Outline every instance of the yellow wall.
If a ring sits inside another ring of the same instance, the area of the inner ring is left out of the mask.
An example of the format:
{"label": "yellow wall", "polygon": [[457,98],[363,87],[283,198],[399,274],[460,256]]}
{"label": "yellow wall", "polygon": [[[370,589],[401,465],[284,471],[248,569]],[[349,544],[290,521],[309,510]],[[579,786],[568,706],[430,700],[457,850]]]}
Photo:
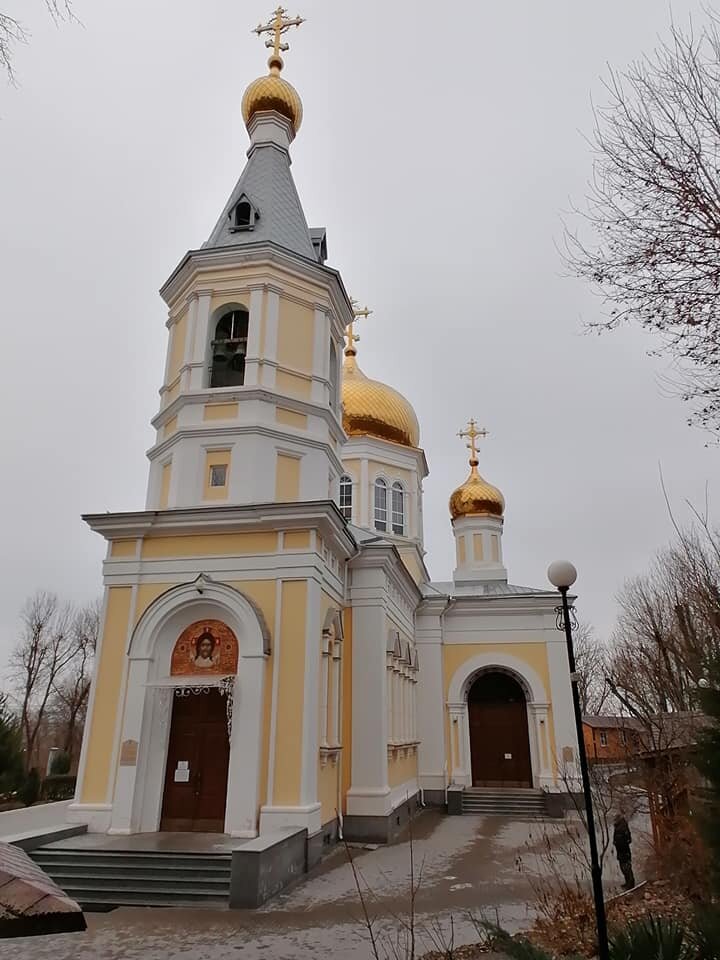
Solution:
{"label": "yellow wall", "polygon": [[120,688],[126,665],[125,658],[132,591],[131,587],[113,587],[108,590],[106,615],[103,628],[102,645],[94,683],[94,703],[90,726],[85,772],[81,790],[81,803],[107,803],[111,760],[113,753],[116,724],[119,718],[118,713]]}
{"label": "yellow wall", "polygon": [[310,531],[306,530],[298,530],[296,531],[289,531],[284,534],[284,545],[285,549],[309,549],[310,545]]}
{"label": "yellow wall", "polygon": [[282,454],[277,455],[275,499],[279,502],[293,502],[299,500],[301,459],[295,457]]}
{"label": "yellow wall", "polygon": [[[231,455],[230,450],[216,450],[214,451],[207,451],[206,456],[205,475],[203,499],[208,500],[222,500],[227,498],[228,492],[230,472],[230,461]],[[211,486],[210,482],[211,476],[211,468],[215,466],[226,466],[225,484],[221,486]]]}
{"label": "yellow wall", "polygon": [[457,562],[459,566],[464,564],[466,560],[466,555],[465,540],[463,536],[459,536],[457,540]]}
{"label": "yellow wall", "polygon": [[301,775],[303,721],[306,630],[307,587],[306,581],[284,581],[282,585],[278,698],[276,714],[276,744],[274,762],[275,771],[273,801],[274,805],[291,805],[299,803]]}
{"label": "yellow wall", "polygon": [[238,412],[238,403],[213,403],[204,405],[203,416],[203,420],[208,421],[236,419]]}
{"label": "yellow wall", "polygon": [[111,545],[111,556],[114,558],[122,558],[135,557],[136,553],[137,543],[136,539],[123,539],[114,541]]}
{"label": "yellow wall", "polygon": [[323,825],[336,818],[338,802],[338,785],[339,765],[328,761],[325,766],[319,765],[318,774],[318,790],[321,807],[321,821]]}
{"label": "yellow wall", "polygon": [[415,752],[411,752],[405,758],[398,754],[395,758],[388,761],[388,781],[391,788],[397,787],[416,777],[417,779],[417,756]]}
{"label": "yellow wall", "polygon": [[482,534],[475,533],[473,536],[473,555],[475,561],[483,561],[483,549]]}
{"label": "yellow wall", "polygon": [[312,373],[314,338],[314,311],[310,308],[285,299],[280,297],[277,339],[277,360],[279,365],[296,369],[308,374]]}
{"label": "yellow wall", "polygon": [[275,552],[279,540],[276,532],[268,532],[225,534],[203,534],[186,536],[146,538],[143,542],[142,551],[142,559],[151,559],[170,558],[176,556],[191,556],[244,555]]}
{"label": "yellow wall", "polygon": [[404,486],[406,493],[409,493],[412,476],[411,471],[376,461],[368,461],[368,467],[369,481],[372,482],[377,474],[381,474],[388,479],[392,481],[399,480]]}
{"label": "yellow wall", "polygon": [[172,463],[168,462],[162,466],[159,508],[164,510],[168,507],[171,476]]}
{"label": "yellow wall", "polygon": [[164,427],[163,432],[163,439],[166,439],[171,436],[177,431],[178,423],[177,416],[174,416],[167,421]]}
{"label": "yellow wall", "polygon": [[352,667],[353,649],[352,608],[348,608],[343,611],[343,626],[344,630],[342,676],[342,718],[339,726],[341,733],[341,740],[343,747],[341,758],[342,768],[342,794],[343,812],[347,812],[346,797],[351,784],[352,758]]}
{"label": "yellow wall", "polygon": [[276,376],[276,387],[279,392],[288,396],[305,400],[309,400],[311,396],[311,380],[282,370],[278,370]]}
{"label": "yellow wall", "polygon": [[299,429],[306,430],[308,420],[307,416],[281,407],[276,407],[276,422]]}
{"label": "yellow wall", "polygon": [[185,343],[187,327],[187,312],[185,312],[171,329],[170,361],[168,373],[168,383],[172,383],[180,371],[184,359]]}

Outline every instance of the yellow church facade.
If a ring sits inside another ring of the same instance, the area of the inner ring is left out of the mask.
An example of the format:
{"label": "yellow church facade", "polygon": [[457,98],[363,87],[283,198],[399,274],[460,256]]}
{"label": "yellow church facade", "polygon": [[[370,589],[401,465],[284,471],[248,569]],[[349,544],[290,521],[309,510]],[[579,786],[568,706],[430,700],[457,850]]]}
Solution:
{"label": "yellow church facade", "polygon": [[250,142],[246,165],[207,242],[186,255],[160,291],[168,307],[168,345],[144,510],[86,516],[91,529],[107,540],[102,626],[72,816],[92,831],[116,834],[201,831],[253,839],[291,828],[305,830],[315,852],[338,837],[390,841],[418,804],[446,804],[448,792],[478,789],[524,791],[543,797],[561,792],[562,765],[574,761],[576,745],[563,633],[556,631],[555,593],[510,585],[501,549],[505,507],[501,493],[479,475],[475,422],[465,432],[471,452],[469,477],[449,499],[457,565],[450,581],[432,582],[424,561],[422,486],[429,470],[414,409],[399,392],[366,376],[358,364],[353,326],[358,311],[337,271],[328,265],[326,230],[309,227],[290,170],[290,147],[302,122],[301,98],[282,76],[281,37],[294,22],[279,13],[269,25],[269,73],[248,86],[242,105]]}

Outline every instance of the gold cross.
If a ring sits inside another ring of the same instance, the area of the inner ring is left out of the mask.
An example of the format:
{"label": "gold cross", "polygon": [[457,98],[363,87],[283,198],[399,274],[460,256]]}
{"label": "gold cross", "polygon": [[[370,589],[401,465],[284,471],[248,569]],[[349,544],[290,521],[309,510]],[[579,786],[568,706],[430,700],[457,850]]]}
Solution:
{"label": "gold cross", "polygon": [[345,356],[354,356],[356,352],[354,344],[360,340],[360,336],[354,333],[354,321],[360,318],[366,318],[374,312],[366,306],[361,309],[358,306],[358,301],[354,299],[350,299],[353,310],[353,320],[346,326],[345,333],[346,341]]}
{"label": "gold cross", "polygon": [[476,443],[476,439],[480,437],[484,438],[488,436],[488,432],[485,428],[477,429],[477,423],[472,417],[469,421],[467,429],[463,431],[459,431],[457,435],[462,438],[469,438],[470,442],[466,446],[471,452],[471,464],[474,460],[477,464],[478,458],[478,452]]}
{"label": "gold cross", "polygon": [[293,26],[299,27],[306,20],[298,16],[292,18],[284,16],[288,11],[280,5],[273,13],[273,17],[265,24],[260,24],[252,31],[261,37],[263,33],[273,34],[265,42],[266,47],[273,48],[273,58],[281,63],[280,52],[286,52],[289,48],[289,44],[281,41],[281,37]]}

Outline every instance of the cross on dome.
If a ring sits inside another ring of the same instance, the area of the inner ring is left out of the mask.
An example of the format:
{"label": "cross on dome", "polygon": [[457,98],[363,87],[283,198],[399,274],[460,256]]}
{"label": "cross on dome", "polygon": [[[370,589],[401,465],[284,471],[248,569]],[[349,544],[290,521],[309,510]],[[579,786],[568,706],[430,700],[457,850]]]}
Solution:
{"label": "cross on dome", "polygon": [[354,323],[357,319],[369,317],[373,312],[366,306],[363,308],[359,308],[357,300],[351,298],[351,303],[353,310],[353,321],[346,326],[345,331],[345,335],[346,343],[344,352],[346,356],[355,356],[357,352],[354,345],[361,338],[354,331]]}
{"label": "cross on dome", "polygon": [[470,418],[467,429],[459,431],[457,435],[461,438],[468,438],[470,442],[466,444],[471,453],[470,465],[477,466],[479,462],[477,445],[476,441],[478,437],[486,438],[489,434],[485,428],[477,429],[477,423],[474,418]]}
{"label": "cross on dome", "polygon": [[273,49],[273,53],[269,59],[268,64],[271,68],[276,67],[280,71],[284,63],[280,54],[290,49],[289,44],[280,39],[292,26],[299,27],[306,19],[299,16],[292,18],[286,16],[287,10],[279,5],[270,20],[265,24],[260,24],[251,31],[262,37],[263,33],[272,34],[265,42],[265,47]]}

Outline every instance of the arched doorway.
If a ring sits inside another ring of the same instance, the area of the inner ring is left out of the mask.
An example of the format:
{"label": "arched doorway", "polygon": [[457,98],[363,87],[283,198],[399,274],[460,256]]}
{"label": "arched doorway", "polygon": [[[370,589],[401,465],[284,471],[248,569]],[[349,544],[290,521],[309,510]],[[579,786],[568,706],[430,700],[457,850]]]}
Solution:
{"label": "arched doorway", "polygon": [[475,786],[532,787],[532,779],[526,698],[522,687],[511,675],[499,671],[483,672],[473,683],[468,692],[468,713],[471,757],[472,782]]}

